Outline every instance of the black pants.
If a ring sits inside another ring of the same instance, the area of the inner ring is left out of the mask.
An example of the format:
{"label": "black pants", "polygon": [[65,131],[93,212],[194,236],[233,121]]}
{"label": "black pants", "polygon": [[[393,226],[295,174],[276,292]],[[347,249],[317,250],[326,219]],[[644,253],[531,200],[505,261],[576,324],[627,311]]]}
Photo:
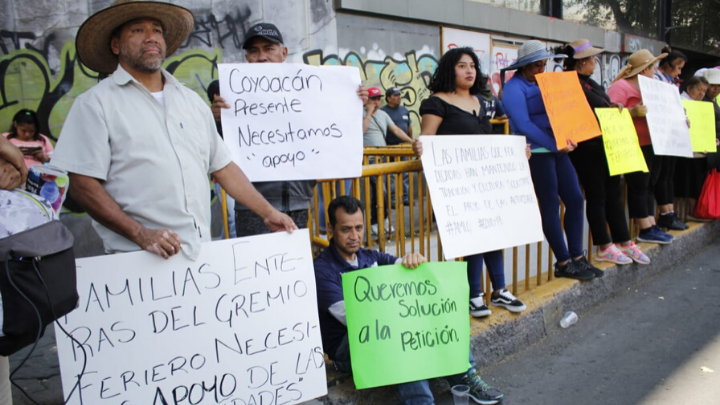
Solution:
{"label": "black pants", "polygon": [[653,191],[657,204],[661,206],[663,205],[672,204],[674,200],[674,175],[677,161],[677,157],[656,155],[653,152],[652,164],[652,168],[650,168],[651,180],[651,185],[653,185]]}
{"label": "black pants", "polygon": [[[652,193],[653,188],[651,172],[647,173],[639,172],[628,173],[624,175],[628,190],[628,205],[629,213],[631,218],[645,218],[655,214],[655,199]],[[651,145],[641,147],[648,169],[652,171],[652,165],[654,154]]]}
{"label": "black pants", "polygon": [[[235,210],[235,222],[237,234],[238,237],[250,236],[264,234],[273,233],[267,226],[262,218],[251,211],[247,210]],[[284,212],[286,214],[291,217],[299,229],[307,228],[309,216],[309,212],[306,208],[305,210],[300,210]]]}
{"label": "black pants", "polygon": [[[610,176],[608,165],[603,144],[601,139],[592,139],[592,140],[580,143],[577,148],[569,154],[585,193],[586,203],[586,215],[592,235],[594,245],[606,245],[612,242],[617,243],[626,242],[631,240],[627,224],[622,196],[622,184],[620,176]],[[612,238],[607,231],[609,225]]]}

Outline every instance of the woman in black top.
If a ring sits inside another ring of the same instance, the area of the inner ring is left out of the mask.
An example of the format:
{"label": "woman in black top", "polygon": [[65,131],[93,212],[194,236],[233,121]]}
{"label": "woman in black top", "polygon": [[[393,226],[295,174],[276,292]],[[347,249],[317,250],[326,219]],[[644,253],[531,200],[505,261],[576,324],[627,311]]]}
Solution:
{"label": "woman in black top", "polygon": [[[625,214],[620,176],[610,176],[602,137],[597,137],[579,143],[577,148],[569,155],[586,196],[586,215],[597,252],[593,260],[610,262],[621,265],[629,264],[633,261],[644,264],[649,264],[650,260],[631,239]],[[564,60],[565,71],[575,70],[578,74],[581,86],[591,108],[623,107],[612,103],[604,88],[590,77],[594,72],[596,64],[595,56],[603,51],[592,46],[588,40],[581,39],[558,49],[556,53],[568,55]],[[608,235],[608,225],[611,231]]]}
{"label": "woman in black top", "polygon": [[[422,102],[420,107],[422,135],[473,135],[492,134],[492,127],[482,105],[479,95],[485,86],[485,81],[480,72],[478,59],[471,48],[456,48],[447,52],[441,59],[428,87],[433,92],[432,96]],[[502,306],[513,312],[520,312],[526,309],[525,305],[506,289],[502,251],[498,250],[464,257],[468,268],[468,279],[470,287],[470,313],[475,317],[488,316],[491,312],[484,302],[481,286],[483,260],[487,266],[493,290],[491,303],[496,306]],[[416,155],[422,155],[422,145],[417,138],[413,144]]]}

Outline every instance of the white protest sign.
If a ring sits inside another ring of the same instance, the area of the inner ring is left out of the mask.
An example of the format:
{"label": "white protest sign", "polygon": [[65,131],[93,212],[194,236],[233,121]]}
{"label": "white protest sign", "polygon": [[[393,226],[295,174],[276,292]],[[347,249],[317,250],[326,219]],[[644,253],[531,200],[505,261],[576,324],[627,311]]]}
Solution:
{"label": "white protest sign", "polygon": [[[324,395],[327,391],[323,352],[320,334],[312,257],[307,230],[296,230],[293,234],[279,233],[205,243],[197,262],[177,255],[165,260],[146,251],[78,259],[77,285],[80,296],[79,307],[59,322],[78,342],[74,343],[56,326],[57,344],[63,388],[66,397],[74,388],[69,404],[155,405],[218,404],[238,405],[261,404],[296,404]],[[79,378],[85,357],[88,363],[84,374]]]}
{"label": "white protest sign", "polygon": [[490,69],[490,36],[489,34],[472,31],[456,29],[442,26],[441,31],[442,47],[443,53],[455,48],[462,47],[471,47],[475,52],[480,63],[480,69],[484,75],[489,75]]}
{"label": "white protest sign", "polygon": [[543,239],[540,214],[525,152],[526,138],[519,136],[466,135],[462,136],[422,136],[423,150],[422,162],[438,226],[444,254],[449,259],[536,242]]}
{"label": "white protest sign", "polygon": [[668,83],[646,77],[642,75],[638,75],[639,82],[643,103],[647,108],[647,120],[654,153],[658,155],[664,155],[686,157],[693,157],[692,146],[687,120],[677,87]]}
{"label": "white protest sign", "polygon": [[260,63],[256,64],[222,64],[218,65],[221,96],[231,108],[222,110],[222,126],[225,143],[230,149],[234,160],[243,170],[250,180],[255,182],[360,177],[362,170],[363,139],[362,102],[356,93],[361,81],[357,67],[337,66],[318,67],[300,64],[282,63]]}

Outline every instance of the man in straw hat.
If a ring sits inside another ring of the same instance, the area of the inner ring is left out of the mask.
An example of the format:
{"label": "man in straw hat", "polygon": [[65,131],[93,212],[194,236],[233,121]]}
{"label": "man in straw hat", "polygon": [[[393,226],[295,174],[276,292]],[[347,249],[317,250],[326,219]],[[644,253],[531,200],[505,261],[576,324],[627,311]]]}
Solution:
{"label": "man in straw hat", "polygon": [[90,215],[108,253],[145,249],[166,258],[181,251],[192,260],[199,254],[200,242],[210,241],[210,192],[208,174],[212,174],[229,194],[261,216],[270,229],[291,231],[297,228],[290,218],[272,207],[254,188],[237,165],[232,162],[229,152],[217,134],[211,111],[198,95],[181,84],[161,66],[166,56],[178,49],[194,27],[194,17],[188,9],[168,3],[131,0],[119,0],[88,18],[79,29],[76,39],[77,56],[86,67],[101,73],[114,73],[76,99],[66,120],[51,163],[70,172],[70,193]]}

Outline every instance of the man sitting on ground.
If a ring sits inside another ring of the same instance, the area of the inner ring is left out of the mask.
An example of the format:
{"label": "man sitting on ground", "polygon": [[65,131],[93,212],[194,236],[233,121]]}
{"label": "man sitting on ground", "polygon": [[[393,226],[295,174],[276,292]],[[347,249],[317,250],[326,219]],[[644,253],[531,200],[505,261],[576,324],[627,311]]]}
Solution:
{"label": "man sitting on ground", "polygon": [[[321,333],[324,349],[338,370],[344,372],[351,372],[351,361],[341,275],[347,272],[377,266],[397,264],[413,269],[426,261],[424,257],[418,253],[410,253],[401,259],[382,252],[362,248],[364,237],[364,214],[362,203],[352,196],[341,196],[332,201],[328,207],[330,245],[320,255],[314,262],[317,290]],[[475,361],[470,353],[470,367],[467,373],[445,377],[451,385],[462,384],[470,386],[470,396],[475,402],[483,404],[496,404],[502,400],[503,394],[483,381],[474,369]],[[434,399],[427,380],[422,380],[397,385],[401,403],[407,405],[434,405]]]}

